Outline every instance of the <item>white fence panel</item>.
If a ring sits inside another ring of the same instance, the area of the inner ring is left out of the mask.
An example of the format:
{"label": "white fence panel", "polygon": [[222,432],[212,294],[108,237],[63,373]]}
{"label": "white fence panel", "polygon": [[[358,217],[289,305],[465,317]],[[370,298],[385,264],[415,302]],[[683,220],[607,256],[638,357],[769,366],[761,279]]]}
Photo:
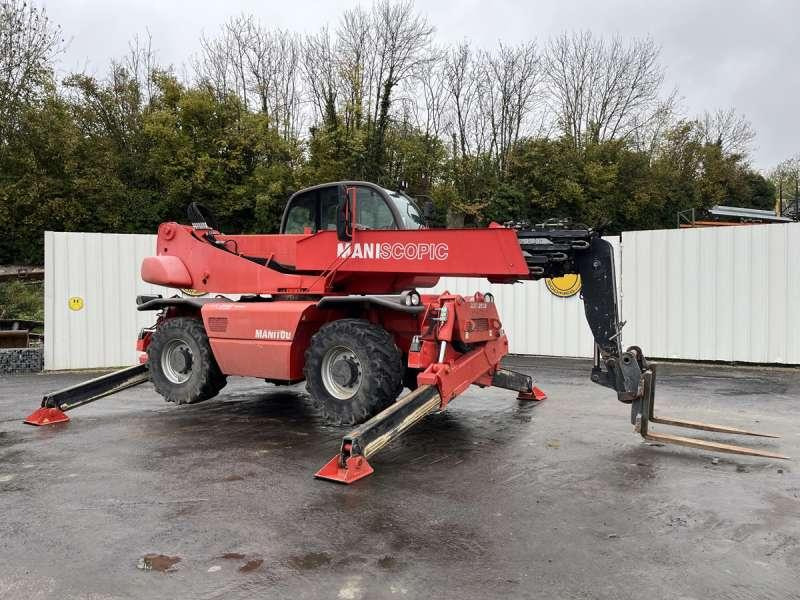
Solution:
{"label": "white fence panel", "polygon": [[639,344],[649,356],[665,358],[740,362],[800,364],[800,224],[771,224],[750,226],[631,232],[623,233],[621,270],[623,318],[629,321],[622,336],[626,342]]}
{"label": "white fence panel", "polygon": [[[50,370],[125,366],[136,363],[135,341],[140,328],[153,324],[155,313],[136,311],[135,296],[141,294],[175,293],[141,281],[139,272],[142,259],[155,253],[156,235],[45,232],[45,369]],[[70,297],[81,297],[84,303],[82,310],[70,310],[68,302]]]}

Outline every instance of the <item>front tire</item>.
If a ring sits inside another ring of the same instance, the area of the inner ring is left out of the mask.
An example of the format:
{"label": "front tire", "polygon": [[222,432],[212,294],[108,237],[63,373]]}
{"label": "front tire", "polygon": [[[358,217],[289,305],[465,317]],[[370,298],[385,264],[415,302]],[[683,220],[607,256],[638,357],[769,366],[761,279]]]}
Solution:
{"label": "front tire", "polygon": [[393,403],[402,389],[403,368],[402,355],[393,338],[385,329],[361,319],[341,319],[324,325],[313,337],[306,353],[304,370],[307,391],[318,404],[326,421],[338,425],[352,425],[364,422]]}
{"label": "front tire", "polygon": [[150,376],[156,390],[165,400],[179,404],[190,404],[203,401],[217,395],[226,384],[226,376],[222,374],[214,358],[202,321],[196,318],[186,317],[175,317],[162,322],[154,332],[147,350]]}

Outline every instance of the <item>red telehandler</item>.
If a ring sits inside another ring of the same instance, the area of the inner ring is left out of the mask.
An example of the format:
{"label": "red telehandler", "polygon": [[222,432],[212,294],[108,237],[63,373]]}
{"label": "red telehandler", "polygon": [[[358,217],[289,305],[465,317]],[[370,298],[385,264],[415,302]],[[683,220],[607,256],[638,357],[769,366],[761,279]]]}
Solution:
{"label": "red telehandler", "polygon": [[[622,348],[612,246],[593,230],[559,225],[494,224],[482,229],[432,229],[411,197],[367,182],[339,182],[307,188],[289,198],[277,235],[222,235],[208,210],[193,202],[188,209],[191,226],[170,222],[159,226],[156,255],[142,261],[142,280],[171,288],[240,295],[237,301],[222,295],[202,297],[137,297],[138,311],[158,311],[156,325],[139,333],[140,364],[44,397],[41,408],[25,422],[42,424],[68,420],[65,411],[149,379],[166,400],[185,405],[213,397],[225,386],[228,375],[251,376],[282,384],[306,381],[307,390],[330,422],[358,426],[343,439],[339,452],[316,476],[349,484],[373,472],[367,459],[430,413],[441,409],[472,385],[500,387],[516,391],[521,399],[542,399],[531,377],[501,367],[501,360],[508,352],[508,343],[492,294],[476,292],[473,296],[419,293],[418,289],[435,286],[441,276],[488,278],[493,284],[580,274],[585,314],[597,347],[590,380],[616,391],[619,401],[631,405],[631,421],[643,438],[724,452],[785,459],[770,452],[649,431],[652,423],[733,434],[762,435],[738,429],[653,416],[656,371],[639,347]],[[412,391],[398,400],[404,386]]]}

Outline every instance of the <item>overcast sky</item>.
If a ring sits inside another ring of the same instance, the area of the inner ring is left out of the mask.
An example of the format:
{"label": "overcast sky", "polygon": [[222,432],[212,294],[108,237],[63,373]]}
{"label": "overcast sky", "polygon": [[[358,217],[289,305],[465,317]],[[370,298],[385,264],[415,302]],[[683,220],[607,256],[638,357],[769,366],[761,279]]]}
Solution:
{"label": "overcast sky", "polygon": [[[707,109],[734,107],[752,122],[757,133],[753,158],[754,166],[765,169],[800,151],[800,123],[797,106],[800,95],[800,2],[793,0],[510,0],[440,0],[428,2],[417,0],[417,6],[437,29],[436,40],[446,43],[467,39],[480,46],[492,46],[499,40],[511,43],[534,38],[540,40],[565,30],[590,29],[597,34],[619,34],[630,37],[651,35],[662,48],[662,61],[667,69],[668,87],[678,86],[686,114],[696,115]],[[358,4],[353,0],[291,1],[221,0],[40,0],[53,20],[62,26],[66,38],[71,40],[67,53],[61,59],[61,69],[104,74],[110,59],[125,55],[130,38],[149,29],[161,64],[172,64],[179,73],[190,55],[197,51],[200,33],[214,34],[229,17],[244,13],[256,15],[263,23],[300,32],[315,31],[326,22],[335,25],[343,10]]]}

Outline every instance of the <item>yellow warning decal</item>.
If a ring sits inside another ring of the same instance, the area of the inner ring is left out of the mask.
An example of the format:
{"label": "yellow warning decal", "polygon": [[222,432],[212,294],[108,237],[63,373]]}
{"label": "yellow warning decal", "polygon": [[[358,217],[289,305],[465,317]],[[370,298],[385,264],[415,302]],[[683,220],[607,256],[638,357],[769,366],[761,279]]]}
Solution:
{"label": "yellow warning decal", "polygon": [[207,295],[207,292],[201,290],[197,290],[189,288],[184,288],[179,291],[188,296],[197,297]]}
{"label": "yellow warning decal", "polygon": [[546,279],[545,282],[547,288],[553,295],[564,298],[570,297],[575,295],[581,290],[581,277],[577,274],[567,274],[560,277]]}

